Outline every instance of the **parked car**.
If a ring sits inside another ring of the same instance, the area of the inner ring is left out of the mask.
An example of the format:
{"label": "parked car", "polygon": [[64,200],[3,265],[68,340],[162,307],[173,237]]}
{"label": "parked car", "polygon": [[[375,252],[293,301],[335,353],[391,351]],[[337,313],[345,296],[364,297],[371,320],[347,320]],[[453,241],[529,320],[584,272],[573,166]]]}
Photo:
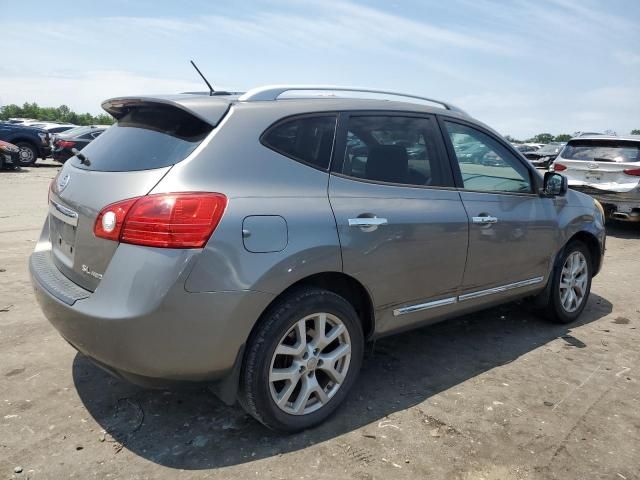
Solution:
{"label": "parked car", "polygon": [[30,166],[39,158],[45,158],[50,155],[51,149],[49,143],[49,133],[45,130],[33,127],[24,126],[19,124],[15,124],[0,122],[0,140],[6,141],[15,145],[20,148],[20,157],[19,162],[21,166]]}
{"label": "parked car", "polygon": [[526,144],[513,144],[514,147],[520,152],[524,154],[529,152],[533,152],[537,151],[540,147],[532,145]]}
{"label": "parked car", "polygon": [[591,195],[602,203],[609,218],[626,221],[640,221],[640,135],[612,136],[595,135],[590,137],[584,136],[570,140],[554,163],[552,169],[565,175],[571,188]]}
{"label": "parked car", "polygon": [[[179,381],[207,381],[226,403],[238,401],[254,417],[274,430],[297,431],[320,423],[342,403],[357,377],[366,341],[527,296],[553,321],[568,323],[579,317],[588,299],[592,277],[600,271],[605,243],[602,208],[591,197],[568,189],[565,177],[549,171],[543,177],[501,135],[444,101],[435,106],[416,104],[402,94],[342,88],[341,92],[384,93],[402,100],[305,96],[278,100],[286,91],[327,89],[326,87],[261,87],[241,95],[134,97],[108,99],[102,105],[118,122],[64,165],[50,188],[48,216],[29,265],[37,300],[48,319],[70,344],[111,373],[136,383],[156,386]],[[461,162],[459,145],[478,145],[502,161],[502,166]]]}
{"label": "parked car", "polygon": [[57,122],[40,122],[38,123],[28,124],[28,126],[40,128],[47,131],[51,135],[61,133],[77,127],[77,125],[71,124],[65,124]]}
{"label": "parked car", "polygon": [[4,141],[0,141],[0,169],[11,168],[15,168],[20,166],[20,150],[17,146],[10,143]]}
{"label": "parked car", "polygon": [[548,169],[550,165],[556,157],[560,151],[566,144],[566,142],[552,142],[537,150],[523,153],[526,158],[537,168]]}
{"label": "parked car", "polygon": [[75,155],[73,149],[80,151],[95,139],[103,133],[106,128],[101,126],[80,126],[56,135],[52,142],[52,158],[56,161],[63,163],[68,159]]}

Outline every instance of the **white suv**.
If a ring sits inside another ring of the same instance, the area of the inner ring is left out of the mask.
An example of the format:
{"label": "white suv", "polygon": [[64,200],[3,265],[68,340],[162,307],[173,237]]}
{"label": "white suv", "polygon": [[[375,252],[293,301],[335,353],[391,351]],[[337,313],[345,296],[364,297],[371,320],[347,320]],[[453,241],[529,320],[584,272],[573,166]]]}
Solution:
{"label": "white suv", "polygon": [[640,221],[640,135],[618,136],[609,136],[595,135],[573,138],[560,153],[551,167],[553,171],[560,172],[567,177],[570,188],[589,194],[602,203],[609,218],[626,221]]}

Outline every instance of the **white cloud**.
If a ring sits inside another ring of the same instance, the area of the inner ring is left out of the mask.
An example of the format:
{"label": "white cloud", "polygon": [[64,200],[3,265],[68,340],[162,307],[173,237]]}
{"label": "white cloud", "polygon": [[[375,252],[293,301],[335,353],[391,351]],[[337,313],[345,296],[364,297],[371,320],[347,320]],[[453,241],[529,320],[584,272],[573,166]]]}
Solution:
{"label": "white cloud", "polygon": [[11,76],[3,75],[0,71],[0,105],[11,103],[21,104],[25,102],[35,102],[45,106],[58,106],[64,104],[78,112],[101,113],[100,103],[107,98],[118,96],[157,93],[174,93],[186,91],[203,91],[203,84],[199,82],[187,82],[179,80],[138,75],[130,72],[110,70],[89,71],[71,75],[19,76]]}
{"label": "white cloud", "polygon": [[640,66],[640,54],[635,52],[627,51],[618,51],[614,53],[615,59],[620,63],[626,66]]}

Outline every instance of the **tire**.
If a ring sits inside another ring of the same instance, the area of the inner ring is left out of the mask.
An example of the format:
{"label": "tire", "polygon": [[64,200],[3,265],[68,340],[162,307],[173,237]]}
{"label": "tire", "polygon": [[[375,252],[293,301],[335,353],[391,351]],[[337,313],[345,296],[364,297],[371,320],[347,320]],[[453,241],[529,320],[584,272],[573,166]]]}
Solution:
{"label": "tire", "polygon": [[32,144],[28,142],[18,142],[15,144],[20,150],[20,155],[18,161],[21,167],[28,167],[34,164],[38,157],[38,149]]}
{"label": "tire", "polygon": [[[558,262],[555,266],[547,304],[543,311],[546,318],[556,323],[567,324],[572,322],[578,318],[586,306],[590,292],[593,270],[591,255],[586,245],[579,241],[573,241],[565,247]],[[570,258],[574,258],[574,262],[584,262],[584,266],[580,267],[584,274],[574,278],[568,273],[571,269]],[[576,298],[575,302],[570,301],[570,295],[565,296],[567,291],[571,291]],[[578,296],[582,289],[582,297]],[[573,284],[568,280],[573,278]]]}
{"label": "tire", "polygon": [[[321,423],[334,412],[346,397],[356,378],[362,363],[364,340],[361,323],[352,305],[343,298],[331,292],[313,287],[304,287],[291,292],[278,301],[265,314],[248,342],[240,378],[239,402],[247,412],[270,429],[290,433],[306,429]],[[325,336],[318,335],[324,315]],[[299,333],[301,328],[305,328],[304,343]],[[329,344],[327,339],[336,336]],[[302,392],[312,392],[306,395]]]}

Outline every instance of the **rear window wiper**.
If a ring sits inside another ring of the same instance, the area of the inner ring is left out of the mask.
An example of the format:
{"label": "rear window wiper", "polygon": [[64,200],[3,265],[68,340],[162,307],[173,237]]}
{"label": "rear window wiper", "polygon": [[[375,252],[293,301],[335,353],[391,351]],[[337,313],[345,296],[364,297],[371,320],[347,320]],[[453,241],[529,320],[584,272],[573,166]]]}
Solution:
{"label": "rear window wiper", "polygon": [[72,151],[76,157],[78,157],[82,165],[83,164],[89,166],[91,163],[88,157],[82,153],[82,152],[75,148],[72,148]]}

